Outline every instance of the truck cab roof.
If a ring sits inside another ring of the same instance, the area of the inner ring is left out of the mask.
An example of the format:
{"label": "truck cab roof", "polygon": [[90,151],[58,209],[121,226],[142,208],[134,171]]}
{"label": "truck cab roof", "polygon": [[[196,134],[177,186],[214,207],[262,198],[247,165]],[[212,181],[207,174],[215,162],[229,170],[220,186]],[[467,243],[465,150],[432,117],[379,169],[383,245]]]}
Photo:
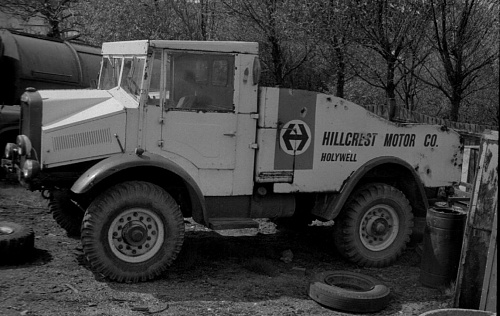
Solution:
{"label": "truck cab roof", "polygon": [[137,41],[133,41],[111,42],[103,43],[102,50],[102,55],[114,55],[118,54],[137,55],[147,54],[148,48],[161,48],[175,50],[184,50],[212,52],[251,54],[258,55],[258,43],[256,42],[219,41],[182,41],[160,40],[139,40]]}

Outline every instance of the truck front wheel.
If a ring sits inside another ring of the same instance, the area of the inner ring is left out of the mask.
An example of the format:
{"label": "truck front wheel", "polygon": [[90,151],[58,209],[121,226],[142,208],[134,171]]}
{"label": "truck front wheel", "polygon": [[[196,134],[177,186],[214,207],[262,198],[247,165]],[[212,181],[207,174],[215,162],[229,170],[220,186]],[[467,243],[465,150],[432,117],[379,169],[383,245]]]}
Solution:
{"label": "truck front wheel", "polygon": [[361,266],[374,267],[384,267],[390,265],[402,254],[411,235],[413,224],[413,217],[410,204],[402,192],[391,186],[380,183],[366,185],[354,193],[336,221],[334,228],[334,243],[339,252],[349,260]]}
{"label": "truck front wheel", "polygon": [[110,279],[120,282],[134,282],[152,279],[162,273],[175,259],[182,247],[184,235],[184,223],[182,214],[177,203],[168,193],[158,186],[147,182],[126,182],[113,186],[98,197],[91,203],[84,216],[81,235],[83,250],[93,269]]}

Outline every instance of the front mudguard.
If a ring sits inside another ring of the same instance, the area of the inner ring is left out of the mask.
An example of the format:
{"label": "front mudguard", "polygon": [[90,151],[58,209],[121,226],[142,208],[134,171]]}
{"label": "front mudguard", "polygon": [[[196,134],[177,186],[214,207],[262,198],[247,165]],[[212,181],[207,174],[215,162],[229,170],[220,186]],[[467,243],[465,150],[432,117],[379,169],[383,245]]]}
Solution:
{"label": "front mudguard", "polygon": [[181,178],[188,191],[191,203],[193,216],[194,220],[201,224],[206,224],[208,222],[204,197],[201,190],[194,179],[181,167],[174,162],[162,156],[150,153],[145,153],[141,155],[130,153],[123,153],[125,154],[114,155],[103,160],[94,165],[79,177],[71,187],[71,191],[75,194],[84,194],[90,191],[105,180],[119,173],[131,168],[142,167],[152,167],[168,171],[176,175]]}

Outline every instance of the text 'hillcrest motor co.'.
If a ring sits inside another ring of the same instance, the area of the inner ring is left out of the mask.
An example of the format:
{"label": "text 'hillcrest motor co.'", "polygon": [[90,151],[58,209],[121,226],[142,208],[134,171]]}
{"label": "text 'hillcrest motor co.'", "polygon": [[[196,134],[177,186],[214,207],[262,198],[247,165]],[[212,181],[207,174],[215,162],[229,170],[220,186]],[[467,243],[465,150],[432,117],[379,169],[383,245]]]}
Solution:
{"label": "text 'hillcrest motor co.'", "polygon": [[[394,147],[402,148],[409,147],[415,147],[420,141],[424,147],[438,147],[437,140],[437,134],[426,134],[423,138],[419,139],[415,133],[389,133],[382,135],[379,133],[346,132],[330,131],[324,131],[321,145],[324,147]],[[320,161],[335,162],[357,162],[357,154],[349,150],[349,152],[325,151],[321,153]]]}
{"label": "text 'hillcrest motor co.'", "polygon": [[[439,165],[441,169],[446,167],[440,157],[451,155],[453,161],[460,156],[460,144],[450,147],[448,143],[457,141],[456,133],[443,126],[413,123],[391,122],[370,112],[364,108],[345,100],[318,93],[303,91],[267,88],[264,101],[266,105],[278,101],[278,112],[265,113],[262,126],[271,130],[274,126],[271,122],[275,122],[278,130],[274,144],[274,161],[273,170],[314,170],[316,166],[325,172],[333,172],[330,167],[337,165],[341,170],[335,169],[336,175],[340,172],[351,173],[358,164],[364,164],[380,157],[389,157],[407,162],[411,168],[418,168],[422,163],[427,167],[431,165]],[[435,177],[438,168],[434,168],[434,173],[426,174],[425,177]],[[266,148],[270,142],[261,141],[262,148]]]}

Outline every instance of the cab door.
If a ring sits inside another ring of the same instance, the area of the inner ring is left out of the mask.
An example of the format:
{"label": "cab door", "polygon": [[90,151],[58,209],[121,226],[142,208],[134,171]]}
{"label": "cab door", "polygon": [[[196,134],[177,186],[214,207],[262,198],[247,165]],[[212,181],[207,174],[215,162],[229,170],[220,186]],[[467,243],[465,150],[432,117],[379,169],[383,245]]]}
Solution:
{"label": "cab door", "polygon": [[235,173],[238,148],[238,135],[244,132],[241,129],[248,125],[244,121],[251,120],[249,115],[239,115],[235,106],[236,93],[235,84],[235,74],[238,70],[235,66],[235,54],[199,53],[165,53],[164,59],[166,72],[165,83],[165,99],[163,103],[162,150],[170,155],[191,170],[196,170],[195,177],[205,195],[219,196],[251,193],[251,185],[253,162],[253,155],[245,166],[240,166],[244,173],[248,173],[248,177],[236,177]]}
{"label": "cab door", "polygon": [[195,53],[191,54],[167,54],[167,100],[164,104],[164,121],[162,135],[164,144],[163,149],[176,154],[186,159],[200,169],[231,170],[235,168],[236,133],[237,121],[233,103],[234,56]]}

